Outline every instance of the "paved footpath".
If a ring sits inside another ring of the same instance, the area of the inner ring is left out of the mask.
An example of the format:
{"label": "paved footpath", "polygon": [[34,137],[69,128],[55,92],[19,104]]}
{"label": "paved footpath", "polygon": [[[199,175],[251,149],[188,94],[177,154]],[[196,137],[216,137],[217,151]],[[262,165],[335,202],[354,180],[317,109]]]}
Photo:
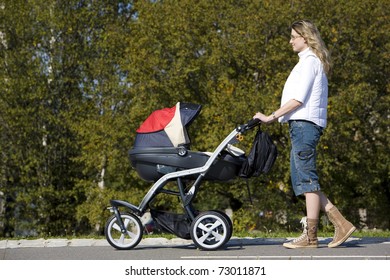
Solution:
{"label": "paved footpath", "polygon": [[[73,247],[110,246],[106,239],[45,239],[41,238],[31,240],[27,239],[11,240],[0,240],[0,249],[29,248],[35,248],[46,247],[50,248],[55,247]],[[148,238],[143,238],[138,246],[164,246],[168,247],[183,246],[194,244],[192,240],[186,240],[179,238],[171,238],[173,239],[146,237]],[[229,243],[231,244],[238,245],[238,243],[245,243],[241,245],[262,245],[282,243],[291,238],[249,238],[238,238],[232,237]],[[347,242],[353,241],[358,242],[361,238],[350,238]],[[326,240],[325,238],[319,238],[319,242]],[[390,242],[390,238],[388,239],[384,239],[382,240]],[[377,239],[373,239],[373,242],[377,243]]]}
{"label": "paved footpath", "polygon": [[[172,270],[180,266],[187,271],[194,269],[206,269],[211,277],[192,278],[187,274],[183,274],[181,278],[160,278],[164,279],[210,279],[214,280],[225,279],[232,279],[233,273],[247,271],[251,272],[260,266],[267,272],[260,279],[302,279],[303,271],[310,275],[316,275],[317,280],[341,279],[341,273],[347,272],[348,279],[363,280],[374,278],[380,279],[387,274],[390,257],[390,238],[350,238],[343,244],[336,248],[327,248],[331,238],[319,238],[319,248],[307,249],[286,249],[282,245],[286,238],[243,238],[233,237],[224,248],[214,251],[197,250],[191,240],[145,237],[137,247],[131,250],[117,250],[110,246],[105,239],[70,239],[0,240],[0,279],[38,279],[42,280],[63,279],[124,279],[159,280],[158,276],[133,275],[129,276],[130,271],[138,271],[146,269],[158,269],[163,268]],[[325,269],[327,273],[317,273]],[[245,279],[251,278],[249,274]],[[254,274],[251,279],[256,279]]]}
{"label": "paved footpath", "polygon": [[352,237],[340,246],[336,248],[327,248],[331,238],[319,238],[319,247],[315,249],[286,249],[282,245],[288,238],[242,238],[232,237],[223,249],[212,251],[197,250],[192,241],[178,238],[169,239],[148,237],[141,240],[140,244],[132,250],[117,250],[110,246],[105,239],[70,239],[0,240],[0,260],[21,259],[87,259],[131,259],[135,260],[146,259],[150,260],[207,259],[253,259],[284,260],[321,259],[354,260],[358,259],[375,260],[390,260],[390,238],[360,238]]}
{"label": "paved footpath", "polygon": [[[45,247],[49,248],[58,247],[93,247],[110,246],[106,239],[45,239],[42,238],[38,239],[34,239],[30,240],[26,239],[12,240],[0,240],[0,249],[29,248],[40,248]],[[143,238],[138,246],[155,246],[168,247],[185,246],[193,244],[193,240],[186,240],[179,238],[171,238],[173,239],[146,237],[148,238]],[[270,245],[281,244],[287,240],[291,239],[293,238],[250,238],[252,237],[242,238],[232,237],[228,243],[233,246],[238,245]],[[389,246],[390,244],[390,238],[359,238],[351,237],[346,242],[346,244],[381,244]],[[319,243],[324,244],[330,241],[330,238],[319,238]]]}

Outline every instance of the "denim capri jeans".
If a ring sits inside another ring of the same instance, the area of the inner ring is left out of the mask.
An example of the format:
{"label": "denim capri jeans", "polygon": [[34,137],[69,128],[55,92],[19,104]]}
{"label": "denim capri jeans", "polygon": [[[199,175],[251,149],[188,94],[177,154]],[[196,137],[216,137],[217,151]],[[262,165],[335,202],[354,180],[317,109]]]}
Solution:
{"label": "denim capri jeans", "polygon": [[322,133],[323,128],[309,121],[301,120],[289,120],[289,129],[292,148],[291,147],[290,162],[290,170],[293,189],[296,196],[298,196],[308,192],[320,191],[320,187],[318,175],[316,167],[316,148]]}

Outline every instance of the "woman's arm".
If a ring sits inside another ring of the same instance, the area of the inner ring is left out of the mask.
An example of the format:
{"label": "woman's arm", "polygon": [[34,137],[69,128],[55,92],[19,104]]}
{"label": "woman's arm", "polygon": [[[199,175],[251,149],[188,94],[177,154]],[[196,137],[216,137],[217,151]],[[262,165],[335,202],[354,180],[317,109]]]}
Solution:
{"label": "woman's arm", "polygon": [[294,99],[291,99],[281,107],[270,115],[268,116],[265,115],[259,112],[255,114],[256,115],[252,118],[257,118],[263,123],[267,123],[265,124],[271,123],[276,120],[280,117],[293,111],[302,105],[302,103]]}

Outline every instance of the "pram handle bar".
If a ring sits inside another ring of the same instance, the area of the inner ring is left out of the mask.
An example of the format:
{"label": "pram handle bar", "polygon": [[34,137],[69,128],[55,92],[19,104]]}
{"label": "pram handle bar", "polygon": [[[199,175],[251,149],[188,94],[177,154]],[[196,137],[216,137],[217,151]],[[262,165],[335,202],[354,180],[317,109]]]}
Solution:
{"label": "pram handle bar", "polygon": [[260,120],[256,118],[249,120],[248,122],[244,124],[239,126],[238,128],[237,126],[237,131],[242,132],[244,132],[251,129],[260,124]]}

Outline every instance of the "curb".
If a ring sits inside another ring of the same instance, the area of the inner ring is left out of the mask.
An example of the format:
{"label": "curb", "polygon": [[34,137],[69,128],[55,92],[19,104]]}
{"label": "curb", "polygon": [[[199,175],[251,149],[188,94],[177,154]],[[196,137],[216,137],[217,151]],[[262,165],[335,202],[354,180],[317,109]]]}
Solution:
{"label": "curb", "polygon": [[[42,239],[28,240],[24,239],[16,240],[0,240],[0,249],[30,248],[40,248],[47,247],[45,248],[64,247],[87,247],[110,246],[106,239]],[[186,246],[194,244],[192,240],[187,240],[179,238],[174,238],[170,239],[164,238],[143,238],[138,246]],[[278,244],[283,242],[287,239],[276,239],[254,238],[239,238],[233,237],[229,240],[229,244],[238,246],[262,244]]]}

